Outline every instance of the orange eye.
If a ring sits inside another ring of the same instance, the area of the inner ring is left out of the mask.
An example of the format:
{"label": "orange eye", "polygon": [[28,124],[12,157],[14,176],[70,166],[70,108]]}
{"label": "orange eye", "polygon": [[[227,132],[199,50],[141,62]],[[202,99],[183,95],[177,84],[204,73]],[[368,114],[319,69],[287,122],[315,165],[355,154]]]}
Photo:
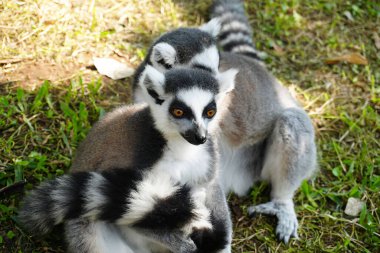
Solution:
{"label": "orange eye", "polygon": [[174,109],[173,108],[172,113],[175,117],[182,117],[184,115],[184,111],[180,109]]}
{"label": "orange eye", "polygon": [[211,118],[215,115],[216,111],[215,109],[210,109],[212,110],[208,110],[207,113],[206,112],[208,118]]}

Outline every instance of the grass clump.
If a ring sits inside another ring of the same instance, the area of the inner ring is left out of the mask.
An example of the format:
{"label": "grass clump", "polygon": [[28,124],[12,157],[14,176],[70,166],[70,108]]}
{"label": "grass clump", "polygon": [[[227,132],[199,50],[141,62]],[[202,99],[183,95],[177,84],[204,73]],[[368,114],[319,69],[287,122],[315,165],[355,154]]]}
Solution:
{"label": "grass clump", "polygon": [[[320,169],[313,181],[303,183],[295,197],[296,209],[300,225],[299,232],[301,240],[292,240],[288,246],[277,242],[274,231],[276,218],[261,216],[250,220],[245,212],[247,206],[268,201],[270,191],[265,183],[256,185],[249,196],[241,199],[231,195],[229,199],[234,221],[233,252],[380,252],[380,141],[380,49],[376,42],[379,36],[380,6],[374,1],[301,1],[297,0],[267,1],[246,1],[245,5],[253,27],[257,48],[268,53],[267,66],[293,93],[301,102],[312,118],[316,131]],[[9,1],[0,6],[0,19],[5,20],[6,25],[0,25],[0,37],[6,38],[0,42],[0,133],[0,187],[1,191],[0,216],[0,252],[63,252],[62,238],[53,236],[40,239],[25,234],[17,225],[15,218],[23,189],[30,189],[44,180],[61,175],[67,171],[78,144],[85,136],[93,123],[111,108],[130,101],[130,79],[116,82],[103,78],[89,68],[93,56],[115,58],[135,67],[145,55],[148,44],[162,32],[181,25],[194,26],[203,23],[207,8],[212,1],[107,1],[72,1]],[[327,58],[358,53],[367,60],[366,66],[342,62],[332,65],[326,64]],[[366,203],[358,217],[349,217],[343,213],[349,197],[355,197]]]}

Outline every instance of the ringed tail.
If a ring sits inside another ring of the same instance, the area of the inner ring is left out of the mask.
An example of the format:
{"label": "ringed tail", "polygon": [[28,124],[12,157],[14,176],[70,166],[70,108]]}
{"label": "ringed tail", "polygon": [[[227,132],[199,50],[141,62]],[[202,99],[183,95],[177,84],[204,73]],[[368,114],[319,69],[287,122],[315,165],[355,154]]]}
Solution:
{"label": "ringed tail", "polygon": [[195,218],[193,198],[192,200],[189,187],[172,183],[168,180],[163,183],[161,178],[157,179],[152,176],[147,176],[139,170],[127,169],[115,169],[101,172],[80,172],[66,175],[44,182],[25,197],[20,208],[18,218],[19,222],[28,232],[41,235],[51,232],[54,227],[70,219],[83,218],[95,221],[105,221],[123,225],[129,225],[148,229],[157,228],[173,229],[180,228]]}
{"label": "ringed tail", "polygon": [[211,8],[211,18],[218,18],[221,25],[221,28],[218,37],[218,42],[224,51],[239,54],[245,55],[253,58],[257,60],[262,60],[264,54],[256,49],[253,42],[253,32],[247,17],[245,13],[243,2],[242,0],[215,0]]}

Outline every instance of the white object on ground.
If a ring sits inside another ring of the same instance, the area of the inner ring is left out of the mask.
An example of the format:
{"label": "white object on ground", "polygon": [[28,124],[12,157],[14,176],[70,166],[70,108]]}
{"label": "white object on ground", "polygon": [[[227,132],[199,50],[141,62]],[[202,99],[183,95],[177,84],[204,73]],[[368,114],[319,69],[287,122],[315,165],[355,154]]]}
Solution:
{"label": "white object on ground", "polygon": [[358,216],[363,208],[365,203],[359,199],[351,197],[350,197],[347,202],[346,209],[345,207],[344,213],[350,216],[356,217],[357,216]]}
{"label": "white object on ground", "polygon": [[94,57],[93,60],[95,66],[98,72],[102,75],[109,77],[114,80],[122,79],[133,75],[134,71],[135,70],[122,63],[116,60],[109,58],[100,58]]}

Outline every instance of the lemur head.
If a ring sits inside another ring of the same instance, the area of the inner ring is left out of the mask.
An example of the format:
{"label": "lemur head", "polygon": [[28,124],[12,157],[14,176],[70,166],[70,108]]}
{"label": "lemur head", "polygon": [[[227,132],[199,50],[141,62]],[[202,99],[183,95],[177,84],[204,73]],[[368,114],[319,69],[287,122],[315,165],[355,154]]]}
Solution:
{"label": "lemur head", "polygon": [[175,68],[162,73],[151,66],[147,65],[141,76],[139,83],[144,95],[144,99],[150,106],[155,123],[158,129],[168,138],[172,137],[181,136],[190,143],[196,145],[206,143],[209,124],[216,115],[218,101],[228,92],[234,88],[234,79],[237,71],[232,69],[222,73],[216,78],[208,72],[204,70],[187,68]]}
{"label": "lemur head", "polygon": [[144,61],[136,71],[135,75],[134,90],[134,96],[135,102],[142,102],[142,95],[138,84],[141,74],[144,70],[146,65],[151,65],[160,72],[163,73],[170,69],[178,67],[187,67],[203,69],[211,73],[216,76],[218,75],[219,59],[219,55],[215,38],[219,32],[220,26],[218,19],[214,19],[199,28],[180,28],[164,34],[157,39],[150,48]]}
{"label": "lemur head", "polygon": [[199,28],[180,28],[165,34],[158,38],[153,44],[148,53],[148,63],[154,67],[162,73],[174,67],[184,66],[188,66],[196,68],[200,68],[211,72],[215,75],[218,71],[219,59],[219,55],[216,44],[215,38],[219,32],[220,26],[218,19],[214,19]]}

